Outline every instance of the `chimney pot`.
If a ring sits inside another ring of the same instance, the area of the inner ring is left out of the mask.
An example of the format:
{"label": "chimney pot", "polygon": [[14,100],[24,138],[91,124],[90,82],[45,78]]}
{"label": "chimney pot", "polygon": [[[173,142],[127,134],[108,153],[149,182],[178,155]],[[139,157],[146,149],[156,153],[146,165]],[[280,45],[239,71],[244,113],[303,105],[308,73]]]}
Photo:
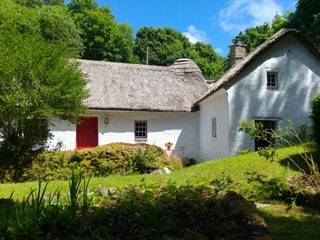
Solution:
{"label": "chimney pot", "polygon": [[236,38],[235,44],[242,44],[241,38],[242,37],[238,35],[238,36],[235,37],[235,40]]}
{"label": "chimney pot", "polygon": [[246,45],[241,42],[241,38],[240,36],[236,36],[235,39],[235,44],[231,45],[230,48],[231,62],[231,66],[235,65],[238,62],[246,56]]}

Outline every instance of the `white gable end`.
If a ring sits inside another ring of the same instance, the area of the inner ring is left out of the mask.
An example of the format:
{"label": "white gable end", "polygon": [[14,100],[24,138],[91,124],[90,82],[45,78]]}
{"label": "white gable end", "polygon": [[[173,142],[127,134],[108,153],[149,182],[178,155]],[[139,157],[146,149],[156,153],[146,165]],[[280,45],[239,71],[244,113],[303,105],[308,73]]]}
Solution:
{"label": "white gable end", "polygon": [[[246,134],[238,132],[238,122],[247,117],[251,120],[268,120],[275,121],[279,127],[284,127],[289,119],[295,123],[306,124],[309,122],[310,108],[310,101],[316,94],[320,92],[320,74],[319,61],[311,54],[291,36],[286,36],[264,53],[234,80],[236,83],[231,86],[228,90],[230,138],[229,141],[231,155],[237,154],[240,149],[254,149],[254,142]],[[277,79],[277,89],[268,89],[267,84],[267,72],[276,73]]]}

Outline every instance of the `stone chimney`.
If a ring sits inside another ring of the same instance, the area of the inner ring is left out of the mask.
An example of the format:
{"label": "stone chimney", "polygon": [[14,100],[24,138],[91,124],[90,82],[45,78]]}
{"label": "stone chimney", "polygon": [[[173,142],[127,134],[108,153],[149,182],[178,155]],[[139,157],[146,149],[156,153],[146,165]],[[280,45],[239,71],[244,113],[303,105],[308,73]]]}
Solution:
{"label": "stone chimney", "polygon": [[236,36],[236,40],[235,44],[231,45],[230,48],[231,62],[231,66],[235,65],[238,62],[246,56],[246,45],[241,42],[240,37],[241,36]]}

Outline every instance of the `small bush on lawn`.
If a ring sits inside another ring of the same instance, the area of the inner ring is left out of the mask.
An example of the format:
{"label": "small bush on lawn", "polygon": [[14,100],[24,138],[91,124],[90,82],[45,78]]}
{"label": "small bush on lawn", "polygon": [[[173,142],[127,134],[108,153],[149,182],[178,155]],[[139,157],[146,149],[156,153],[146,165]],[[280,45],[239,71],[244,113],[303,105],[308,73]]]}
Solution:
{"label": "small bush on lawn", "polygon": [[[125,175],[151,173],[154,170],[168,166],[170,169],[181,168],[182,166],[181,160],[177,161],[176,158],[173,162],[170,157],[160,148],[154,145],[142,144],[113,143],[90,149],[88,149],[69,151],[51,152],[47,152],[40,155],[34,160],[31,166],[25,169],[24,174],[19,181],[34,181],[40,179],[45,181],[56,180],[66,180],[71,174],[71,166],[77,174],[79,173],[85,176],[94,176]],[[7,177],[6,180],[11,179]]]}

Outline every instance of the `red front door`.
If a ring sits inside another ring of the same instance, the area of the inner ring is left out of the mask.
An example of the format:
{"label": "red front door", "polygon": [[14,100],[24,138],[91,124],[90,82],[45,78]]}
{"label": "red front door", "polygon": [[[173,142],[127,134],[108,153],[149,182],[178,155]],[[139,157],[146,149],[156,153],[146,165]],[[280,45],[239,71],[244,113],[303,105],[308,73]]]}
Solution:
{"label": "red front door", "polygon": [[84,117],[85,116],[80,116],[79,118],[81,122],[81,123],[76,126],[76,149],[91,148],[97,146],[98,146],[98,117],[94,116]]}

